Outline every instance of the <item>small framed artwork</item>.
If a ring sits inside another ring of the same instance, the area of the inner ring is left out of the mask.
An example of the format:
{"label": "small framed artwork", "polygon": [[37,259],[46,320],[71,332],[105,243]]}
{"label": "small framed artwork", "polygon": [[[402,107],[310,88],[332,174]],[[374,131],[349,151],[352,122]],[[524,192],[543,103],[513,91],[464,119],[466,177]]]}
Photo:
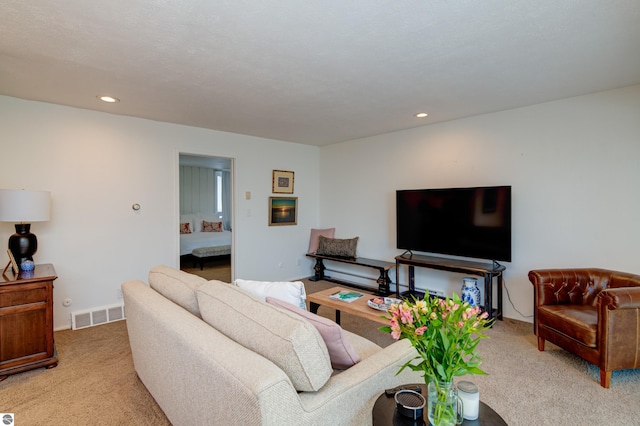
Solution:
{"label": "small framed artwork", "polygon": [[7,253],[10,261],[4,269],[2,273],[4,275],[10,265],[13,271],[14,275],[18,275],[20,272],[20,270],[14,257],[12,253],[9,249],[7,249]]}
{"label": "small framed artwork", "polygon": [[273,170],[272,181],[272,193],[277,193],[294,194],[294,171]]}
{"label": "small framed artwork", "polygon": [[297,197],[269,197],[269,226],[296,225],[297,223]]}

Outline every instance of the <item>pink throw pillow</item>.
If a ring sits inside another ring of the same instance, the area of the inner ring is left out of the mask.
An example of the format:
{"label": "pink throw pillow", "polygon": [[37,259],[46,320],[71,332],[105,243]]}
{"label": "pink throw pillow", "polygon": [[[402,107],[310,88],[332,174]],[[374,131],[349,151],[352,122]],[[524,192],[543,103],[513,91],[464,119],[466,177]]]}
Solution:
{"label": "pink throw pillow", "polygon": [[318,248],[319,242],[319,238],[321,235],[327,238],[334,238],[335,228],[328,228],[326,229],[311,229],[310,243],[308,253],[311,254],[315,254]]}
{"label": "pink throw pillow", "polygon": [[184,223],[180,223],[180,234],[188,234],[192,233],[191,229],[190,228],[190,223],[188,222]]}
{"label": "pink throw pillow", "polygon": [[223,230],[222,226],[222,222],[211,222],[203,220],[202,223],[202,232],[222,232]]}
{"label": "pink throw pillow", "polygon": [[323,339],[328,350],[333,369],[346,369],[361,361],[359,356],[349,341],[344,336],[341,327],[336,323],[328,319],[309,312],[291,304],[272,297],[267,297],[266,302],[283,309],[287,310],[300,316],[307,320],[316,327]]}

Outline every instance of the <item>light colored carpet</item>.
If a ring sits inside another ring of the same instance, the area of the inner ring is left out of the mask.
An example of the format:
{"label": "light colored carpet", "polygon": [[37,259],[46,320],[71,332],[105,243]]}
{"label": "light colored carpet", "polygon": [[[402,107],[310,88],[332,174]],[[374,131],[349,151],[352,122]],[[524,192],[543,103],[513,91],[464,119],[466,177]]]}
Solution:
{"label": "light colored carpet", "polygon": [[[546,352],[538,352],[531,324],[510,320],[498,322],[489,332],[490,338],[480,343],[480,353],[484,360],[483,367],[490,375],[465,377],[479,386],[482,400],[502,416],[509,425],[580,425],[585,424],[638,425],[640,417],[640,370],[627,370],[613,373],[611,388],[607,390],[599,386],[599,370],[549,343]],[[39,369],[11,376],[0,384],[0,412],[14,413],[17,425],[168,425],[168,421],[135,373],[129,347],[125,321],[113,323],[77,331],[67,330],[54,333],[60,361],[59,366],[49,370]],[[383,347],[393,342],[389,335],[378,331],[379,324],[342,314],[342,324],[344,328],[369,338]],[[335,285],[327,282],[314,283],[304,280],[308,293]],[[334,319],[334,311],[320,307],[319,314]]]}
{"label": "light colored carpet", "polygon": [[200,276],[208,280],[218,280],[224,282],[231,282],[231,261],[229,256],[220,256],[220,257],[207,260],[204,263],[202,271],[198,263],[194,268],[192,259],[181,259],[181,264],[180,269],[183,271]]}
{"label": "light colored carpet", "polygon": [[161,409],[155,402],[135,373],[129,345],[125,320],[85,329],[54,332],[54,336],[60,364],[52,369],[38,369],[10,376],[0,383],[0,412],[14,413],[16,426],[73,425],[170,425]]}

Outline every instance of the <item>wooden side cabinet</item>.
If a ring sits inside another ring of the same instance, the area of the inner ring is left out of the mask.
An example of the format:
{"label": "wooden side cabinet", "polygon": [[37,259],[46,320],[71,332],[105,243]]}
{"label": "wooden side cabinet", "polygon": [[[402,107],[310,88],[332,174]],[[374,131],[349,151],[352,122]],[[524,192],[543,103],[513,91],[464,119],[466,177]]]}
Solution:
{"label": "wooden side cabinet", "polygon": [[54,267],[50,264],[36,265],[34,271],[27,272],[23,271],[17,276],[10,272],[0,278],[0,381],[9,375],[41,367],[51,368],[56,366],[58,362],[53,335],[53,281],[57,278]]}

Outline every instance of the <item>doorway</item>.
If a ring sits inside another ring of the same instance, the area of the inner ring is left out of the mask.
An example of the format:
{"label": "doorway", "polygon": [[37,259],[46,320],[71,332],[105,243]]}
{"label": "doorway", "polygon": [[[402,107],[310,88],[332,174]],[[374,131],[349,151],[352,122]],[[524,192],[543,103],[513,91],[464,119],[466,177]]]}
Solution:
{"label": "doorway", "polygon": [[179,153],[179,180],[178,184],[180,224],[179,234],[180,248],[180,257],[179,262],[181,270],[201,276],[208,280],[214,279],[231,283],[233,276],[233,245],[232,202],[233,162],[231,158]]}

